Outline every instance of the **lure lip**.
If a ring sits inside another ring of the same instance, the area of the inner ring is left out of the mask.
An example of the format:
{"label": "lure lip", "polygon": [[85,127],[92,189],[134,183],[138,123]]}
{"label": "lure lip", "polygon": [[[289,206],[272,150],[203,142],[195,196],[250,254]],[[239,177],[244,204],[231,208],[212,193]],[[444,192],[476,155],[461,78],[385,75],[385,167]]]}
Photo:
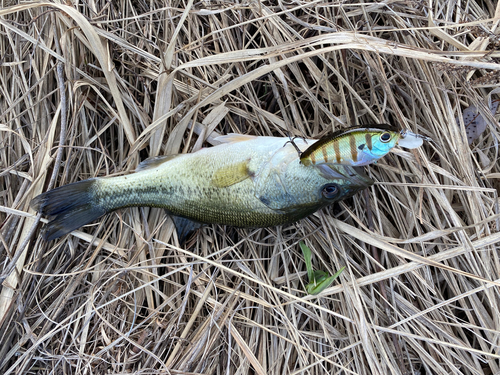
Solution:
{"label": "lure lip", "polygon": [[432,139],[428,137],[418,134],[412,132],[406,129],[404,129],[400,131],[400,138],[398,142],[398,145],[405,148],[411,149],[419,147],[423,144],[423,140],[424,141],[432,142]]}
{"label": "lure lip", "polygon": [[424,141],[433,142],[432,138],[419,134],[414,133],[410,131],[407,129],[402,129],[400,133],[402,138],[404,138],[409,135],[410,136],[414,136],[414,137],[423,139]]}

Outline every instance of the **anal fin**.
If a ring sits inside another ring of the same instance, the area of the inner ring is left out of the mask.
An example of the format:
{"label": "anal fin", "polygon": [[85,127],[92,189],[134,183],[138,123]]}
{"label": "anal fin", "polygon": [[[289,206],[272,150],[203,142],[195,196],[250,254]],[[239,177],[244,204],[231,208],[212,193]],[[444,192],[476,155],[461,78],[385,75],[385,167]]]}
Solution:
{"label": "anal fin", "polygon": [[190,234],[198,229],[203,226],[203,224],[183,217],[177,216],[171,216],[175,226],[180,246],[184,244]]}

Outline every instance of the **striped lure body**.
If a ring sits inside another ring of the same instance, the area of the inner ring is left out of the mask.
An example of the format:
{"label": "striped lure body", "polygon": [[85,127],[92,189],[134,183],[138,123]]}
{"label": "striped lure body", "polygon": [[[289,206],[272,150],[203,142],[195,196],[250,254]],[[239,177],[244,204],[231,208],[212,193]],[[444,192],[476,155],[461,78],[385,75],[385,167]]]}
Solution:
{"label": "striped lure body", "polygon": [[410,132],[401,131],[387,124],[377,124],[372,127],[360,128],[350,128],[341,130],[322,138],[312,145],[301,154],[300,159],[301,163],[306,166],[327,163],[355,166],[364,166],[375,162],[386,154],[397,145],[408,148],[415,148],[420,146],[425,138]]}

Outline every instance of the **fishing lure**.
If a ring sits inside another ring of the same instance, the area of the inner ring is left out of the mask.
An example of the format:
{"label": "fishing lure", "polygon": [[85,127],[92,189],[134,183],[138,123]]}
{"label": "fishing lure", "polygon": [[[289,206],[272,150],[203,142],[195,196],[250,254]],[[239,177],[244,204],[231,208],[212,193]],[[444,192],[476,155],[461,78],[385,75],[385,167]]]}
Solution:
{"label": "fishing lure", "polygon": [[378,124],[363,128],[356,127],[340,130],[322,138],[306,149],[300,156],[300,162],[306,166],[328,163],[355,166],[364,166],[375,162],[386,154],[397,145],[410,149],[420,147],[424,140],[430,140],[429,138],[404,130],[402,131],[387,124]]}

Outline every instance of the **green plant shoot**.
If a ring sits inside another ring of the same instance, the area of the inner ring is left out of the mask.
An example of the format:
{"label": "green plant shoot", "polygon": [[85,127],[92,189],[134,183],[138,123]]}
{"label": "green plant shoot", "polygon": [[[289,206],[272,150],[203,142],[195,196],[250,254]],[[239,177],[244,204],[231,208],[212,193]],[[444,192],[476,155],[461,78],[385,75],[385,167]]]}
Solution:
{"label": "green plant shoot", "polygon": [[310,249],[302,240],[299,244],[304,255],[308,277],[309,282],[306,286],[306,290],[308,294],[314,295],[318,294],[330,286],[333,282],[341,273],[345,267],[343,267],[333,275],[329,277],[327,272],[319,270],[317,271],[313,271],[311,257],[312,259],[312,254]]}

